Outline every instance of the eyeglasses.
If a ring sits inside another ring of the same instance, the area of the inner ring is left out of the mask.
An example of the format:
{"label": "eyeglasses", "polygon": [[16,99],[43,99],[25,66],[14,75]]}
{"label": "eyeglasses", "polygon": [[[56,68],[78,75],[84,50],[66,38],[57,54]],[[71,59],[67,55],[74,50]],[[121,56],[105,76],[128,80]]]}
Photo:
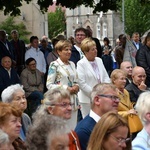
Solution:
{"label": "eyeglasses", "polygon": [[107,95],[101,94],[97,96],[99,96],[109,98],[113,101],[119,100],[120,102],[120,98],[116,96],[112,95]]}
{"label": "eyeglasses", "polygon": [[64,108],[68,108],[70,105],[71,107],[75,104],[74,103],[70,103],[62,102],[64,103],[50,104],[53,106],[59,106]]}
{"label": "eyeglasses", "polygon": [[76,34],[76,36],[85,36],[85,34]]}
{"label": "eyeglasses", "polygon": [[118,143],[118,144],[122,145],[120,144],[126,143],[132,140],[130,139],[132,138],[125,138],[127,139],[121,138],[117,138],[112,135],[110,135],[113,139],[117,141]]}
{"label": "eyeglasses", "polygon": [[37,64],[35,63],[31,64],[28,65],[30,66],[35,66]]}

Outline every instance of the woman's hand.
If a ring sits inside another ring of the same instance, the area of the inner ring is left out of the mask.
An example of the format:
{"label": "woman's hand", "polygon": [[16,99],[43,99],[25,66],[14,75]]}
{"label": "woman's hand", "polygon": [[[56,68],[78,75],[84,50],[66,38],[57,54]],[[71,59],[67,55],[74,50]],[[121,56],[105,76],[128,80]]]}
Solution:
{"label": "woman's hand", "polygon": [[67,89],[70,93],[71,94],[77,94],[79,90],[79,86],[77,85],[73,85],[75,86],[69,87]]}
{"label": "woman's hand", "polygon": [[128,116],[129,114],[133,114],[137,115],[137,113],[135,109],[130,109],[128,112]]}

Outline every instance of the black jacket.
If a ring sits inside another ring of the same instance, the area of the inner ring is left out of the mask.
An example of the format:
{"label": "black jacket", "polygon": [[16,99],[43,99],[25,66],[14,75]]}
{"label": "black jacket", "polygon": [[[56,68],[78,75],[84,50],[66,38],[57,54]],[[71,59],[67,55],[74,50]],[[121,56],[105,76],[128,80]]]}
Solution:
{"label": "black jacket", "polygon": [[146,46],[148,45],[143,45],[140,50],[137,51],[136,57],[136,61],[137,65],[143,67],[145,69],[147,77],[146,80],[146,82],[145,82],[148,87],[150,87],[150,47]]}

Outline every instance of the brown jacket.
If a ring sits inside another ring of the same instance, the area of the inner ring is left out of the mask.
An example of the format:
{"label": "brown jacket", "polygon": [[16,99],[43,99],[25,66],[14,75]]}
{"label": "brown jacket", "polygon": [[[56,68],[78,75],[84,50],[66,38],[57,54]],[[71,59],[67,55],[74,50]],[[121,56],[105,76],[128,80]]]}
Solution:
{"label": "brown jacket", "polygon": [[33,73],[29,70],[26,68],[22,71],[20,78],[22,84],[24,88],[26,95],[27,98],[33,91],[38,91],[43,92],[43,86],[41,74],[39,70],[37,69],[36,68],[35,76],[33,76]]}

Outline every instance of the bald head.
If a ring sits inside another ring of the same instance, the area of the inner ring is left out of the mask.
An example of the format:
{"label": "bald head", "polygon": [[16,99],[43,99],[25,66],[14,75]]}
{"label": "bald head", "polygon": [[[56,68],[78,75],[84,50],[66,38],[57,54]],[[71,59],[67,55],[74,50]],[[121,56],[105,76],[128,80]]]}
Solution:
{"label": "bald head", "polygon": [[145,82],[146,78],[146,74],[144,68],[137,66],[133,68],[132,75],[133,83],[137,85],[140,85],[142,81]]}
{"label": "bald head", "polygon": [[127,77],[131,78],[132,74],[132,70],[133,68],[131,62],[127,61],[125,61],[121,63],[120,67],[121,71],[122,69],[125,73],[126,71]]}

